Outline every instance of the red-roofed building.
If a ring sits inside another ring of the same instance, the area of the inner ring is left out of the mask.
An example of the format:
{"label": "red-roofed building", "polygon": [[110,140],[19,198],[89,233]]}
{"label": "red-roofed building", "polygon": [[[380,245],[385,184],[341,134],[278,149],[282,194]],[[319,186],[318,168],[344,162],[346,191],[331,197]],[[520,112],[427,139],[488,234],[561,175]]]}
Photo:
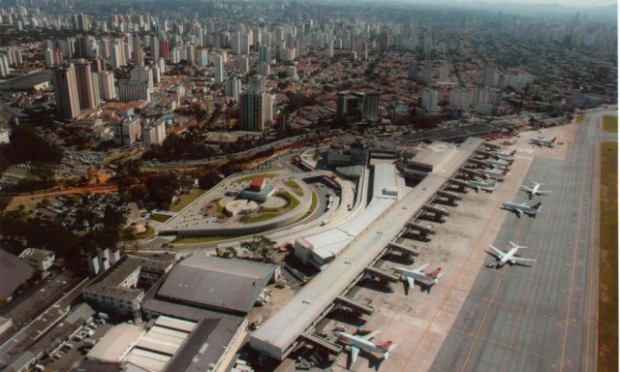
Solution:
{"label": "red-roofed building", "polygon": [[260,176],[255,176],[257,177],[253,177],[250,186],[250,190],[255,191],[261,191],[263,188],[265,184],[265,178]]}

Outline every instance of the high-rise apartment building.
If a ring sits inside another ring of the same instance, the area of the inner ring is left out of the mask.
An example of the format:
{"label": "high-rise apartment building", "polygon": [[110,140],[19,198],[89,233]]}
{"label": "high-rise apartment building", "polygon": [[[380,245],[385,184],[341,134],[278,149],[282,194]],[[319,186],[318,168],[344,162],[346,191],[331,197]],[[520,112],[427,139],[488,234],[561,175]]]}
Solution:
{"label": "high-rise apartment building", "polygon": [[224,81],[224,59],[222,55],[218,54],[215,58],[214,65],[215,65],[214,72],[215,76],[214,76],[216,84],[217,83],[223,83]]}
{"label": "high-rise apartment building", "polygon": [[95,90],[91,66],[91,62],[85,59],[74,59],[72,62],[74,66],[77,85],[78,90],[79,104],[80,109],[85,110],[95,109],[99,104]]}
{"label": "high-rise apartment building", "polygon": [[226,80],[225,91],[227,97],[231,97],[236,100],[239,100],[239,97],[241,89],[241,81],[236,77],[231,77]]}
{"label": "high-rise apartment building", "polygon": [[429,90],[425,91],[422,97],[422,107],[428,112],[432,112],[436,111],[438,104],[438,98],[439,96],[437,91],[435,90]]}
{"label": "high-rise apartment building", "polygon": [[109,71],[103,71],[98,74],[98,78],[100,94],[101,98],[105,100],[112,100],[116,98],[115,83],[115,79],[113,73]]}
{"label": "high-rise apartment building", "polygon": [[73,64],[69,63],[68,64],[58,65],[53,71],[53,81],[56,99],[57,109],[65,119],[72,119],[76,117],[80,114],[80,106],[75,68]]}

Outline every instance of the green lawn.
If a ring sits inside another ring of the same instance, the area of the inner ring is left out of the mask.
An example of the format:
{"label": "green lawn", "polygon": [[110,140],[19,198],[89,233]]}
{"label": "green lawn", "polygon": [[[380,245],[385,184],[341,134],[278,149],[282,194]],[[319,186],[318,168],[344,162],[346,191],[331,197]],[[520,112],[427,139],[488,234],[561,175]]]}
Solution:
{"label": "green lawn", "polygon": [[173,212],[178,212],[205,193],[205,191],[203,190],[197,189],[193,189],[190,193],[182,196],[179,199],[175,204],[170,206],[169,210]]}
{"label": "green lawn", "polygon": [[618,120],[617,116],[607,115],[603,117],[603,130],[607,132],[617,133],[618,131]]}
{"label": "green lawn", "polygon": [[174,244],[180,244],[201,243],[205,243],[217,241],[222,240],[228,239],[231,237],[217,236],[208,236],[206,237],[188,237],[178,238],[173,241]]}
{"label": "green lawn", "polygon": [[159,214],[151,214],[150,219],[151,220],[163,223],[170,219],[171,217],[167,215]]}
{"label": "green lawn", "polygon": [[277,217],[281,215],[281,214],[277,212],[265,211],[267,212],[263,212],[256,216],[247,216],[247,218],[243,218],[239,220],[245,224],[256,223],[272,219]]}
{"label": "green lawn", "polygon": [[[618,201],[617,194],[618,176],[617,172],[618,166],[618,144],[614,142],[602,142],[601,149],[600,226],[599,278],[598,335],[598,371],[618,371],[618,241]],[[616,122],[618,117],[613,117]]]}
{"label": "green lawn", "polygon": [[290,180],[288,181],[283,182],[283,183],[292,190],[295,194],[299,196],[303,196],[305,194],[304,193],[301,187],[297,182]]}
{"label": "green lawn", "polygon": [[576,115],[576,122],[579,123],[583,123],[585,119],[585,115],[584,113],[580,113]]}
{"label": "green lawn", "polygon": [[280,192],[275,195],[281,197],[287,200],[287,206],[285,206],[291,210],[295,209],[299,204],[299,200],[289,193],[287,192]]}

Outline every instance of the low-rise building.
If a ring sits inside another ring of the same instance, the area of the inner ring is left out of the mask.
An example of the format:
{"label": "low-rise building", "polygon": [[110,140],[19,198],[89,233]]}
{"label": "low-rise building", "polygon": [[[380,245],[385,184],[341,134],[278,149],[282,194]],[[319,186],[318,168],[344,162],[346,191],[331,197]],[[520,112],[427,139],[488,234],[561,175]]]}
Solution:
{"label": "low-rise building", "polygon": [[49,270],[52,266],[55,260],[55,253],[49,250],[32,248],[26,248],[18,257],[27,262],[30,266],[37,270],[41,271],[45,271]]}

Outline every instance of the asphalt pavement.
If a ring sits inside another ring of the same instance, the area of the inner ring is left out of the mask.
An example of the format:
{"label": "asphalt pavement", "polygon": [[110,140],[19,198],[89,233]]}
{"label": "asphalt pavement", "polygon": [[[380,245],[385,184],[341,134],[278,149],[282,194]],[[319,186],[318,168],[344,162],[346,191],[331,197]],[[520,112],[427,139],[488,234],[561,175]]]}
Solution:
{"label": "asphalt pavement", "polygon": [[[585,123],[579,125],[575,142],[570,144],[566,160],[536,157],[525,180],[545,183],[541,189],[553,191],[549,196],[537,196],[529,200],[525,192],[518,193],[515,201],[533,204],[542,200],[542,209],[535,218],[510,214],[503,225],[493,245],[508,248],[508,240],[530,248],[519,252],[522,256],[538,260],[530,267],[506,266],[500,269],[482,268],[457,318],[431,368],[435,371],[476,371],[487,370],[510,371],[536,371],[549,370],[572,371],[590,371],[595,369],[596,314],[598,258],[598,187],[597,140],[602,137],[595,119],[591,117]],[[494,262],[490,255],[486,263]]]}

